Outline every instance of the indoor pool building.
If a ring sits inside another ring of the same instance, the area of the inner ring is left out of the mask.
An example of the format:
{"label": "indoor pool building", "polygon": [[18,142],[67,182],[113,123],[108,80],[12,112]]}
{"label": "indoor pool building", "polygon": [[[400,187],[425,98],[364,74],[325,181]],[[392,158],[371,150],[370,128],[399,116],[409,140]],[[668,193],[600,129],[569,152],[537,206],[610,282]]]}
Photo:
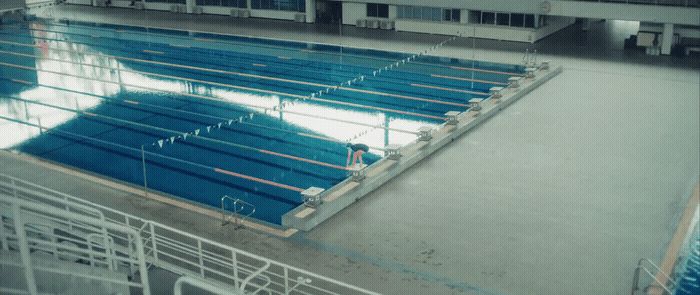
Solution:
{"label": "indoor pool building", "polygon": [[700,0],[0,0],[0,294],[293,294],[298,295],[377,294],[700,294]]}

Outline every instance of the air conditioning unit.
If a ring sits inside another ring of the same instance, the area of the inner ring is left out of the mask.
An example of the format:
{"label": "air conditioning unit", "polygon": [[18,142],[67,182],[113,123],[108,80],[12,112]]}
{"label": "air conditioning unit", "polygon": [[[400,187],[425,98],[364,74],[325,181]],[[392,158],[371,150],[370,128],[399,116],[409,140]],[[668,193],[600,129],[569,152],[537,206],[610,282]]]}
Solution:
{"label": "air conditioning unit", "polygon": [[377,20],[367,20],[367,27],[370,28],[375,29],[379,28],[379,21]]}
{"label": "air conditioning unit", "polygon": [[144,3],[142,2],[136,2],[134,6],[135,9],[142,10],[145,8],[144,5]]}
{"label": "air conditioning unit", "polygon": [[248,10],[239,10],[239,17],[244,18],[249,18],[250,16],[250,11]]}
{"label": "air conditioning unit", "polygon": [[171,5],[170,10],[170,12],[174,13],[178,13],[179,11],[179,6],[177,5]]}
{"label": "air conditioning unit", "polygon": [[394,28],[394,22],[392,21],[381,21],[380,24],[380,28],[386,30],[393,30]]}
{"label": "air conditioning unit", "polygon": [[96,0],[95,2],[95,6],[100,7],[105,7],[107,6],[106,1],[107,0]]}
{"label": "air conditioning unit", "polygon": [[231,12],[230,13],[231,17],[239,17],[239,11],[241,10],[237,9],[231,9]]}
{"label": "air conditioning unit", "polygon": [[356,26],[359,27],[363,28],[367,27],[367,20],[365,19],[358,19],[357,22]]}
{"label": "air conditioning unit", "polygon": [[193,13],[196,14],[202,14],[203,12],[203,11],[202,7],[196,6],[193,9]]}
{"label": "air conditioning unit", "polygon": [[295,17],[295,22],[300,22],[302,23],[306,21],[306,15],[304,14],[296,14]]}

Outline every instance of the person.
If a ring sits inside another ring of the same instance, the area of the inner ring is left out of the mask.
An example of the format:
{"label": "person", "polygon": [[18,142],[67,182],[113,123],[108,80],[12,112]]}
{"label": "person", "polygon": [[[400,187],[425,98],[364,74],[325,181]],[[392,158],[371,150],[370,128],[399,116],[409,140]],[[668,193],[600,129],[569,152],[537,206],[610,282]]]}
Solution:
{"label": "person", "polygon": [[[363,154],[369,151],[369,147],[367,145],[359,143],[357,144],[347,143],[348,154],[346,162],[346,167],[354,167],[359,160],[360,166],[364,165],[363,160]],[[351,153],[352,155],[352,163],[350,163]]]}

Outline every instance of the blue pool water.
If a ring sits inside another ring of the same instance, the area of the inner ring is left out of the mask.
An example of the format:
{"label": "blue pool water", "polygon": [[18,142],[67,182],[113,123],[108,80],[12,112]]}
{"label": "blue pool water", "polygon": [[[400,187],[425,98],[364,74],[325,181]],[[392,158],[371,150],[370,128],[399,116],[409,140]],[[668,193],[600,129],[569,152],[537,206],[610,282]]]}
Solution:
{"label": "blue pool water", "polygon": [[[347,178],[345,142],[364,143],[373,148],[363,158],[368,165],[383,157],[382,148],[389,144],[406,144],[416,139],[416,130],[422,126],[436,126],[444,122],[446,111],[466,111],[468,100],[475,97],[485,98],[491,86],[504,86],[508,78],[525,72],[521,66],[426,56],[376,76],[371,72],[410,55],[399,53],[243,37],[82,23],[57,23],[38,20],[0,26],[0,147],[19,151],[138,185],[143,183],[141,146],[144,150],[149,188],[212,207],[219,208],[221,196],[228,195],[254,204],[257,208],[254,218],[280,225],[282,215],[301,204],[300,191],[310,187],[330,188]],[[298,100],[313,93],[360,76],[368,77],[362,81],[312,99]],[[281,112],[277,107],[293,100]]]}
{"label": "blue pool water", "polygon": [[693,242],[691,246],[691,251],[688,256],[675,292],[676,295],[695,295],[700,294],[700,234],[698,234]]}

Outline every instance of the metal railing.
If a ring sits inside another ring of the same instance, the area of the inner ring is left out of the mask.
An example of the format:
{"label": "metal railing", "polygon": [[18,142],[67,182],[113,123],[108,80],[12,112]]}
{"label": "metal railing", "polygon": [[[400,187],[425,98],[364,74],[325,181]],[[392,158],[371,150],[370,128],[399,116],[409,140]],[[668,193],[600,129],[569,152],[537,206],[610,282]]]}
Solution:
{"label": "metal railing", "polygon": [[[0,193],[0,212],[3,216],[0,220],[3,250],[20,253],[20,262],[15,264],[11,261],[0,261],[1,264],[13,265],[22,269],[26,289],[11,289],[12,292],[38,294],[38,286],[35,272],[39,270],[64,276],[79,277],[95,281],[101,281],[126,287],[140,288],[145,295],[150,295],[144,246],[138,231],[126,226],[107,222],[99,219],[62,210],[50,205],[28,201],[6,194]],[[122,266],[121,272],[130,275],[139,272],[139,282],[130,282],[125,275],[123,280],[72,270],[68,268],[54,268],[36,265],[31,254],[36,252],[48,254],[57,260],[81,263],[95,267],[105,268],[109,271],[118,271],[117,267]],[[112,236],[129,236],[131,239],[110,239],[105,243],[100,243],[92,238],[102,238],[105,231]],[[124,251],[114,251],[115,244],[120,244]],[[10,292],[5,286],[6,292]]]}
{"label": "metal railing", "polygon": [[[98,211],[107,223],[128,227],[138,232],[138,239],[143,241],[143,250],[147,265],[153,265],[181,275],[194,277],[218,285],[234,286],[246,294],[326,294],[330,295],[347,294],[380,294],[348,284],[219,243],[205,239],[171,227],[131,215],[52,190],[41,186],[6,175],[0,174],[0,194],[15,198],[32,200],[37,203],[57,209],[84,210],[90,209],[94,216]],[[134,237],[109,231],[109,236],[116,241],[125,241],[122,243],[133,243]],[[12,192],[17,192],[16,198]]]}
{"label": "metal railing", "polygon": [[[644,288],[645,295],[649,288],[661,288],[665,293],[662,294],[672,295],[673,294],[672,290],[675,289],[676,282],[666,273],[658,267],[658,266],[648,259],[644,258],[640,259],[636,268],[635,269],[633,281],[631,291],[631,295],[635,295],[640,289],[640,278],[642,271],[647,275],[653,279],[653,283]],[[666,283],[661,282],[658,278],[658,275],[661,275],[666,281]],[[650,266],[651,270],[646,266],[646,265]],[[654,270],[656,274],[652,273]]]}
{"label": "metal railing", "polygon": [[[226,225],[233,220],[236,229],[243,227],[243,221],[248,218],[252,216],[256,211],[256,206],[253,205],[240,199],[235,199],[225,195],[221,199],[222,226]],[[231,204],[232,208],[226,207],[227,201]],[[250,208],[248,213],[244,213],[246,207]]]}

